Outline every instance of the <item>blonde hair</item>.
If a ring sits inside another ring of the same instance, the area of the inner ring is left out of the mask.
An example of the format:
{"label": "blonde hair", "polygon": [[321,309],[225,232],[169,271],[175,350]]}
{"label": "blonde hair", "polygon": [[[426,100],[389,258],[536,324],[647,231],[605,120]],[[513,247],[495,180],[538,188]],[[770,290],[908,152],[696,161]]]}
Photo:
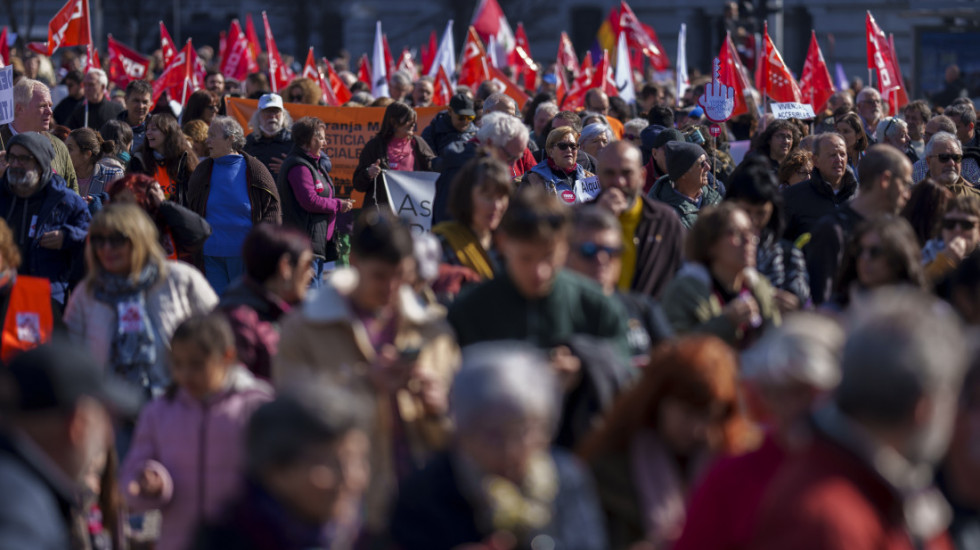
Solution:
{"label": "blonde hair", "polygon": [[138,206],[134,204],[115,203],[106,206],[94,218],[89,227],[89,239],[86,244],[85,255],[88,268],[88,274],[84,282],[87,289],[91,291],[95,281],[105,273],[91,244],[91,235],[118,232],[126,236],[132,245],[130,279],[137,280],[143,267],[152,262],[160,269],[161,275],[165,274],[167,258],[162,247],[159,243],[157,229],[147,214]]}
{"label": "blonde hair", "polygon": [[546,140],[546,151],[554,147],[567,135],[571,135],[574,141],[578,144],[579,133],[569,126],[563,126],[552,130],[551,131]]}

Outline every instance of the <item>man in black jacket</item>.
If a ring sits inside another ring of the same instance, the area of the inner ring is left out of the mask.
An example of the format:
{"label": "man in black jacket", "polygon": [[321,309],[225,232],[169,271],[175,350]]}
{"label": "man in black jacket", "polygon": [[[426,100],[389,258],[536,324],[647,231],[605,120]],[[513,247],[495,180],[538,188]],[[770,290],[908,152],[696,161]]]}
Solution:
{"label": "man in black jacket", "polygon": [[75,109],[69,118],[66,125],[73,130],[84,127],[88,127],[98,131],[106,121],[115,119],[124,108],[117,103],[108,99],[105,94],[108,83],[107,74],[101,69],[90,69],[83,79],[84,100]]}
{"label": "man in black jacket", "polygon": [[826,133],[818,135],[814,143],[814,172],[810,179],[786,188],[783,193],[785,205],[786,229],[784,235],[787,240],[794,241],[810,233],[821,218],[834,212],[855,194],[857,187],[857,181],[854,175],[847,167],[847,159],[846,144],[839,134]]}
{"label": "man in black jacket", "polygon": [[437,156],[441,156],[447,147],[455,143],[464,143],[473,138],[478,128],[472,123],[475,119],[474,101],[464,94],[456,94],[450,99],[449,110],[439,113],[422,132],[422,137],[429,145]]}

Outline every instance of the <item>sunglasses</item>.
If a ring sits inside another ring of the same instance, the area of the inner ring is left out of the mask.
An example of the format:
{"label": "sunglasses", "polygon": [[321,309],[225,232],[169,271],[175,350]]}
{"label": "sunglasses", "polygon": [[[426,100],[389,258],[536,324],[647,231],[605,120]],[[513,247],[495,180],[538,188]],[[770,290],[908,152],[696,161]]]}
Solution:
{"label": "sunglasses", "polygon": [[474,121],[476,117],[475,116],[467,115],[462,115],[454,113],[455,116],[464,121]]}
{"label": "sunglasses", "polygon": [[873,245],[868,247],[861,247],[859,250],[859,257],[862,256],[867,255],[869,259],[874,260],[878,259],[884,255],[884,251],[882,247],[878,245]]}
{"label": "sunglasses", "polygon": [[117,249],[125,245],[130,239],[124,234],[116,232],[108,235],[90,235],[90,244],[95,249],[100,249],[106,245],[113,249]]}
{"label": "sunglasses", "polygon": [[622,246],[618,247],[611,247],[598,244],[594,242],[583,242],[574,247],[579,255],[586,259],[593,260],[598,257],[599,253],[604,253],[611,258],[617,258],[621,256],[624,250]]}
{"label": "sunglasses", "polygon": [[942,225],[943,229],[948,230],[954,230],[958,227],[962,230],[967,231],[975,229],[978,222],[975,220],[971,220],[948,218],[943,220]]}
{"label": "sunglasses", "polygon": [[576,150],[580,147],[577,143],[565,142],[560,142],[555,145],[560,151]]}
{"label": "sunglasses", "polygon": [[963,156],[962,154],[939,154],[934,156],[941,162],[945,164],[951,160],[957,163],[961,163]]}

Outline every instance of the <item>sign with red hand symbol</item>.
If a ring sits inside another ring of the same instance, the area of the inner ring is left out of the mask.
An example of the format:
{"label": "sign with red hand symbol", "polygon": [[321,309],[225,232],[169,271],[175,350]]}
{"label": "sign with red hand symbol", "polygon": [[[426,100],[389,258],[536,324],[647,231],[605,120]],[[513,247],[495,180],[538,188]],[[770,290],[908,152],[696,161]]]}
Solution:
{"label": "sign with red hand symbol", "polygon": [[735,88],[722,83],[720,77],[720,60],[716,57],[713,63],[712,82],[706,85],[704,93],[698,99],[698,104],[704,109],[705,115],[711,122],[720,123],[726,121],[731,117],[735,107]]}

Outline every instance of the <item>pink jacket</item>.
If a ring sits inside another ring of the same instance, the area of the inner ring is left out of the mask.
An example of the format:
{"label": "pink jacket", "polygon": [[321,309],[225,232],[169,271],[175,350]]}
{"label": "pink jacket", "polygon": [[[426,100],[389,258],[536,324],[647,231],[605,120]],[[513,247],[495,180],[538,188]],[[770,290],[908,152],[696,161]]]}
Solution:
{"label": "pink jacket", "polygon": [[[228,499],[236,495],[242,484],[244,460],[243,451],[245,426],[252,412],[272,398],[272,391],[267,384],[257,379],[245,367],[237,366],[230,373],[226,389],[204,402],[198,401],[181,389],[171,398],[161,397],[148,404],[142,412],[136,428],[132,445],[124,461],[121,473],[121,484],[127,503],[135,513],[158,508],[162,513],[161,536],[156,548],[160,550],[184,550],[199,521],[215,519]],[[162,494],[153,499],[132,496],[128,490],[129,483],[138,479],[144,468],[152,468],[161,475],[164,483]]]}

